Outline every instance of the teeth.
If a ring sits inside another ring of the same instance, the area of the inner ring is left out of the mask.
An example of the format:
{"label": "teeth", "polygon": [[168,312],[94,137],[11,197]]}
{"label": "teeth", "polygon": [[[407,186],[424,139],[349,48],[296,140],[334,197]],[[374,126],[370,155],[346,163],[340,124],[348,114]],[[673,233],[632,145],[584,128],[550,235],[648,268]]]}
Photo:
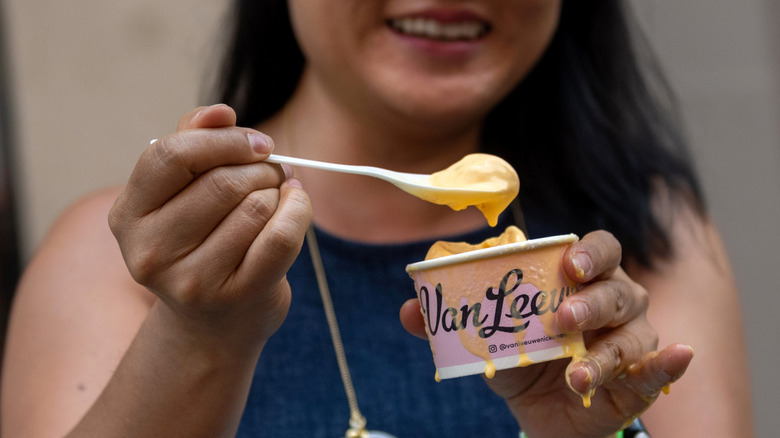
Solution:
{"label": "teeth", "polygon": [[478,38],[485,34],[488,30],[487,25],[481,22],[475,22],[471,21],[452,23],[444,23],[429,19],[421,18],[405,18],[392,20],[388,24],[394,29],[408,35],[424,37],[432,39],[451,41],[462,40],[473,40]]}

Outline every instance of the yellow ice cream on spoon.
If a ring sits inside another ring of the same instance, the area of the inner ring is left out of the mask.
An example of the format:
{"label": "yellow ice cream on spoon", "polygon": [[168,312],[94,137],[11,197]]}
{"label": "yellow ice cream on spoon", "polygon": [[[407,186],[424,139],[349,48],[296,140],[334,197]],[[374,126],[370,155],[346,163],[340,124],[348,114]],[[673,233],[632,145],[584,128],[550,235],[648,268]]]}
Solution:
{"label": "yellow ice cream on spoon", "polygon": [[[408,192],[422,199],[436,204],[447,205],[455,210],[461,210],[473,205],[483,213],[490,226],[495,226],[500,215],[518,194],[519,190],[519,179],[516,172],[509,163],[496,156],[482,153],[474,153],[466,156],[446,169],[430,175],[430,184],[443,190],[422,189]],[[469,189],[467,190],[447,190],[449,189]]]}

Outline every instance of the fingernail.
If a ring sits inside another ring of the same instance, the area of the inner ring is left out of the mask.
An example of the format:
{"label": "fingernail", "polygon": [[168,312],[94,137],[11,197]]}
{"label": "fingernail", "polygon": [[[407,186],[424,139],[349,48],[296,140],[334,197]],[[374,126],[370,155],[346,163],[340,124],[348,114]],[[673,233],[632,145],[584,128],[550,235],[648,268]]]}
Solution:
{"label": "fingernail", "polygon": [[211,109],[212,108],[219,105],[220,104],[216,104],[214,105],[206,106],[199,111],[192,117],[192,121],[196,120]]}
{"label": "fingernail", "polygon": [[270,137],[261,133],[248,133],[248,139],[251,146],[256,153],[262,155],[267,155],[271,153],[272,149],[272,141]]}
{"label": "fingernail", "polygon": [[295,178],[289,178],[286,182],[291,186],[296,188],[301,189],[303,188],[301,181]]}
{"label": "fingernail", "polygon": [[587,304],[580,300],[576,300],[571,303],[570,307],[573,317],[578,328],[581,328],[588,320],[590,316],[590,312]]}
{"label": "fingernail", "polygon": [[191,122],[196,120],[209,108],[207,107],[200,110],[192,117]]}
{"label": "fingernail", "polygon": [[575,269],[576,276],[580,279],[584,278],[587,273],[592,269],[592,262],[590,258],[587,254],[580,252],[575,252],[571,258],[572,263]]}
{"label": "fingernail", "polygon": [[578,375],[579,379],[585,383],[589,390],[592,385],[593,381],[591,373],[587,366],[578,366],[572,373],[571,378],[574,379],[576,374]]}
{"label": "fingernail", "polygon": [[[582,397],[583,406],[587,408],[591,406],[591,399],[595,393],[595,389],[592,375],[589,367],[583,363],[572,370],[571,374],[567,375],[566,377],[568,385],[573,391]],[[574,387],[573,382],[576,381],[581,382],[585,384],[585,390],[581,392]]]}
{"label": "fingernail", "polygon": [[281,164],[281,167],[285,175],[285,179],[289,179],[288,180],[294,176],[294,170],[291,165],[285,164]]}

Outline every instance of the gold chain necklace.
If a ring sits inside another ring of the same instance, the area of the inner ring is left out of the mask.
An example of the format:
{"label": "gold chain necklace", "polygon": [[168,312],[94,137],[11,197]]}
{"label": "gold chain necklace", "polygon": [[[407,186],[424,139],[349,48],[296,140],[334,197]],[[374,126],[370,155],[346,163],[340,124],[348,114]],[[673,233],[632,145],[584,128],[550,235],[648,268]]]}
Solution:
{"label": "gold chain necklace", "polygon": [[[367,421],[360,411],[346,358],[335,312],[314,228],[312,223],[307,230],[306,238],[322,301],[337,362],[348,401],[350,410],[349,428],[345,434],[345,438],[396,438],[389,434],[377,431],[368,431],[366,427]],[[295,145],[294,131],[291,125],[291,108],[289,104],[283,109],[282,120],[282,128],[289,151],[296,157],[294,149]]]}
{"label": "gold chain necklace", "polygon": [[394,438],[391,434],[377,431],[367,431],[366,426],[367,422],[359,408],[347,361],[329,288],[313,225],[308,228],[306,238],[326,316],[332,342],[350,410],[349,428],[346,432],[345,438]]}
{"label": "gold chain necklace", "polygon": [[[347,361],[335,311],[313,225],[310,225],[307,231],[306,238],[322,301],[337,362],[348,401],[350,410],[349,428],[345,434],[345,438],[396,438],[392,435],[379,431],[370,431],[366,429],[367,421],[360,411],[358,404]],[[288,143],[288,147],[294,156],[294,133],[290,123],[290,108],[286,107],[282,116],[283,132]],[[520,219],[520,225],[522,230],[527,233],[519,203],[516,198],[512,205],[514,217]]]}

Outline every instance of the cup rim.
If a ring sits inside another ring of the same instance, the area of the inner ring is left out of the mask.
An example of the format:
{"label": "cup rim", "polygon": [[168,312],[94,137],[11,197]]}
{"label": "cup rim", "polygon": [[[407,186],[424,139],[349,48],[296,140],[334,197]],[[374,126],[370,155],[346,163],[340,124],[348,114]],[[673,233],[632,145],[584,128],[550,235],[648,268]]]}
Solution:
{"label": "cup rim", "polygon": [[562,244],[567,244],[575,242],[580,238],[575,234],[565,234],[559,235],[551,236],[512,243],[455,254],[409,264],[405,267],[408,274],[415,272],[436,268],[503,255],[517,252],[526,251]]}

